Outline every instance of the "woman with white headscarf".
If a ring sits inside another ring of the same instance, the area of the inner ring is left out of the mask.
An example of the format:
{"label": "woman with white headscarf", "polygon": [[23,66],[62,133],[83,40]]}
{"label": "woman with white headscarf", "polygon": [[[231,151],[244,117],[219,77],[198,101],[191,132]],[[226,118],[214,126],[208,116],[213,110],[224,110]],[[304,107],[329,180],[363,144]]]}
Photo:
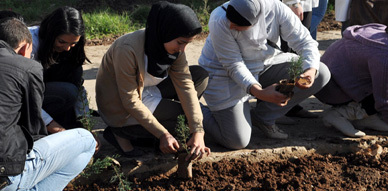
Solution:
{"label": "woman with white headscarf", "polygon": [[[207,134],[213,136],[218,143],[228,148],[239,149],[246,147],[250,141],[252,124],[258,127],[270,138],[287,139],[288,135],[275,125],[275,120],[284,115],[289,109],[318,91],[329,81],[330,73],[326,66],[320,62],[320,55],[318,49],[318,43],[311,37],[309,32],[302,24],[297,16],[285,5],[279,1],[267,0],[232,0],[225,3],[213,11],[208,24],[210,33],[207,39],[199,59],[199,64],[209,72],[209,83],[204,93],[207,106],[202,107],[204,118],[204,129]],[[292,99],[274,90],[280,79],[288,78],[288,69],[291,59],[297,59],[298,55],[291,53],[284,53],[271,42],[277,42],[280,36],[303,58],[303,73],[299,76],[308,79],[312,83],[306,84],[297,83]],[[252,96],[258,99],[256,107],[250,112],[249,100]]]}

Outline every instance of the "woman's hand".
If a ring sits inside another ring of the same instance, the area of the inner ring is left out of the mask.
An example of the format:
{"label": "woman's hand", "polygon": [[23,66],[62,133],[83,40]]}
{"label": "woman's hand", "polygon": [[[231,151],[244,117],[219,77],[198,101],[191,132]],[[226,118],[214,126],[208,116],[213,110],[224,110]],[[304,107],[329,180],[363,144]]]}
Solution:
{"label": "woman's hand", "polygon": [[291,9],[295,14],[301,21],[304,19],[303,16],[303,8],[300,3],[299,3],[295,4],[295,6],[293,5],[290,6],[289,4],[289,6]]}
{"label": "woman's hand", "polygon": [[159,138],[160,140],[160,145],[159,147],[162,152],[166,154],[169,153],[175,153],[177,152],[179,148],[179,144],[175,138],[168,132],[166,132]]}
{"label": "woman's hand", "polygon": [[206,147],[204,141],[204,132],[195,132],[187,143],[187,146],[191,148],[189,155],[186,157],[186,161],[193,160],[195,159],[200,160],[206,153],[206,156],[209,156],[210,152],[211,154],[210,148]]}
{"label": "woman's hand", "polygon": [[48,132],[52,134],[63,131],[67,130],[61,126],[61,125],[56,122],[57,121],[52,120],[46,127]]}
{"label": "woman's hand", "polygon": [[296,83],[296,86],[301,89],[305,89],[309,88],[313,85],[315,77],[317,70],[313,68],[308,68],[310,69],[305,70],[303,74],[302,73]]}
{"label": "woman's hand", "polygon": [[287,104],[290,99],[289,97],[277,91],[276,90],[276,86],[279,84],[274,84],[263,89],[258,85],[257,86],[256,84],[252,86],[250,90],[251,94],[253,95],[260,100],[268,102],[273,103],[279,106],[283,106],[287,105]]}

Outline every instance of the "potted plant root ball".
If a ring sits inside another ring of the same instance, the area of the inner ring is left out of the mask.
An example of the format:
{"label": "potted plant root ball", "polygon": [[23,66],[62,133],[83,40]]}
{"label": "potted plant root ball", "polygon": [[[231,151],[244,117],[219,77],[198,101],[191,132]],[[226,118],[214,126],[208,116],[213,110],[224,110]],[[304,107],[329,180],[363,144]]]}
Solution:
{"label": "potted plant root ball", "polygon": [[[294,94],[293,90],[297,81],[304,83],[312,83],[307,79],[302,78],[298,77],[303,73],[302,62],[303,64],[303,59],[304,58],[300,57],[296,60],[297,59],[292,59],[290,65],[289,70],[288,68],[289,79],[283,79],[279,81],[279,85],[277,87],[276,85],[276,90],[285,95],[291,98],[293,95]],[[303,82],[300,80],[304,80]]]}
{"label": "potted plant root ball", "polygon": [[175,129],[176,137],[177,141],[179,142],[180,148],[177,154],[178,161],[178,165],[177,174],[179,178],[186,179],[191,179],[192,177],[192,164],[191,160],[187,161],[185,159],[189,153],[189,149],[186,143],[189,138],[190,134],[190,130],[186,124],[185,116],[183,115],[179,115],[177,121],[177,128]]}

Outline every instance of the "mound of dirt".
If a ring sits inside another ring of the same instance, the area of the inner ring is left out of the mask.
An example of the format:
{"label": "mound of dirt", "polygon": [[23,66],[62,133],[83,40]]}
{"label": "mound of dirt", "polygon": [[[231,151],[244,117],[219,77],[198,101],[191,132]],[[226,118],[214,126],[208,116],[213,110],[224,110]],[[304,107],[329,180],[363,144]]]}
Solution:
{"label": "mound of dirt", "polygon": [[[131,186],[133,190],[241,190],[385,190],[388,186],[388,155],[384,154],[380,155],[360,152],[335,156],[330,154],[324,155],[314,154],[310,156],[299,158],[293,158],[286,160],[254,162],[243,158],[239,159],[223,160],[216,162],[195,163],[193,166],[193,178],[190,180],[177,179],[176,173],[169,174],[157,174],[149,176],[145,178],[130,177],[130,181],[134,183]],[[100,185],[96,184],[74,188],[67,188],[67,190],[117,190],[117,182],[115,186],[109,185]]]}
{"label": "mound of dirt", "polygon": [[317,30],[320,32],[324,31],[337,30],[341,30],[342,25],[341,22],[339,22],[335,20],[335,12],[333,11],[328,11],[325,16],[322,20],[320,24],[319,25]]}

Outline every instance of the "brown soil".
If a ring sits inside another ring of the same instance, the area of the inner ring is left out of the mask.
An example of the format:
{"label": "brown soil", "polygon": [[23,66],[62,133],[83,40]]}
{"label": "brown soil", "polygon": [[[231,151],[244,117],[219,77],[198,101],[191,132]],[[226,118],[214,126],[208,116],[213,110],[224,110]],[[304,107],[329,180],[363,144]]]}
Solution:
{"label": "brown soil", "polygon": [[207,162],[195,167],[193,171],[194,176],[193,180],[187,181],[175,179],[175,174],[170,176],[160,175],[154,176],[141,180],[133,177],[134,186],[133,190],[337,190],[341,188],[340,190],[376,190],[388,188],[387,155],[381,161],[362,155],[349,154],[345,156],[318,155],[297,159],[283,161],[261,162],[252,162],[242,159],[222,160],[216,163]]}
{"label": "brown soil", "polygon": [[[348,154],[339,156],[315,154],[311,156],[278,161],[269,161],[253,162],[244,158],[227,160],[224,159],[218,162],[195,163],[193,166],[193,178],[190,180],[177,179],[176,173],[168,174],[155,174],[145,178],[129,177],[132,183],[132,190],[234,190],[386,190],[388,187],[388,156],[384,154],[380,156],[375,156],[369,153],[357,153],[355,154]],[[117,190],[117,186],[105,185],[99,185],[95,183],[94,185],[72,188],[69,187],[68,190]]]}
{"label": "brown soil", "polygon": [[335,21],[335,14],[334,10],[332,11],[327,12],[325,16],[322,20],[318,27],[318,31],[320,32],[324,31],[337,30],[341,30],[342,25],[341,22]]}

